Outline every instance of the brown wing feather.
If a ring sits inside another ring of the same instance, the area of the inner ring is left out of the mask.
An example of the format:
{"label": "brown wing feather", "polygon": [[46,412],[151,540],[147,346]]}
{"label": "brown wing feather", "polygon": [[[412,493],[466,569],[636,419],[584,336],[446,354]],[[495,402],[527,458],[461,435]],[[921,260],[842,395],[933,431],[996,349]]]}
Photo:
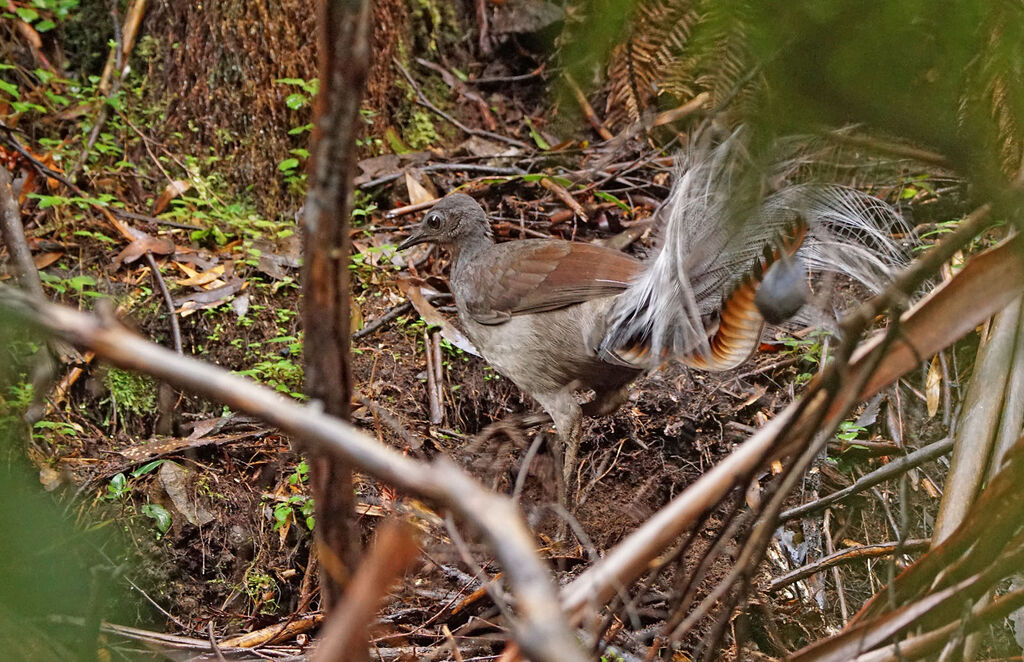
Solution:
{"label": "brown wing feather", "polygon": [[590,244],[551,240],[523,240],[495,246],[486,258],[477,262],[480,266],[473,275],[476,286],[465,303],[468,311],[476,321],[486,324],[499,324],[516,315],[550,311],[596,298],[615,295],[625,290],[642,268],[640,262],[619,251]]}

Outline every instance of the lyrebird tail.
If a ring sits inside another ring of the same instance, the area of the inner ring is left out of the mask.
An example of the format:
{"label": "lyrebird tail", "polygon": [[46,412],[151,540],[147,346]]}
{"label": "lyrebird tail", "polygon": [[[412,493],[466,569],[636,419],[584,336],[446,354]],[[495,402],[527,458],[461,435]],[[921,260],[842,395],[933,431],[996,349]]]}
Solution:
{"label": "lyrebird tail", "polygon": [[806,290],[806,271],[840,273],[876,292],[886,283],[893,268],[905,262],[900,249],[890,236],[907,230],[904,221],[889,204],[853,189],[836,186],[801,185],[785,187],[760,201],[742,193],[749,190],[742,136],[737,133],[715,148],[694,147],[684,156],[680,174],[662,212],[661,244],[658,253],[641,276],[614,303],[599,350],[606,360],[650,368],[674,357],[701,369],[724,370],[742,363],[757,346],[767,317],[774,323],[796,311]]}

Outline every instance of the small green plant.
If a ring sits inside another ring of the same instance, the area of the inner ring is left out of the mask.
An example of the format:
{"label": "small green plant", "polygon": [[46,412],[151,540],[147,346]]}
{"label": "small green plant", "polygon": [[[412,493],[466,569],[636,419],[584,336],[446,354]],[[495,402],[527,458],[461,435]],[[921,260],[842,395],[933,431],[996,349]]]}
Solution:
{"label": "small green plant", "polygon": [[285,98],[285,105],[292,110],[298,110],[309,105],[319,90],[319,79],[315,78],[308,80],[297,78],[284,78],[280,79],[276,79],[275,83],[286,85],[294,90]]}
{"label": "small green plant", "polygon": [[275,522],[273,529],[278,530],[285,526],[291,521],[297,521],[301,518],[308,530],[312,531],[315,526],[315,519],[314,515],[315,509],[314,500],[310,497],[296,493],[276,505],[273,512]]}
{"label": "small green plant", "polygon": [[858,425],[852,421],[844,421],[840,423],[839,430],[836,434],[836,438],[840,440],[848,443],[856,441],[862,433],[867,432],[866,428]]}
{"label": "small green plant", "polygon": [[110,501],[124,500],[131,492],[127,479],[124,473],[118,473],[112,477],[107,486],[107,490],[103,498]]}
{"label": "small green plant", "polygon": [[137,479],[154,472],[163,464],[170,460],[159,459],[144,464],[135,469],[127,476],[122,472],[114,475],[108,483],[106,492],[102,498],[109,501],[116,501],[125,500],[130,494]]}
{"label": "small green plant", "polygon": [[147,503],[141,507],[140,512],[146,516],[153,520],[154,525],[158,532],[158,539],[162,537],[170,528],[172,521],[170,513],[161,505],[153,503]]}
{"label": "small green plant", "polygon": [[418,110],[413,112],[404,132],[405,143],[412,149],[417,150],[426,148],[438,142],[441,138],[436,129],[431,118],[427,113]]}
{"label": "small green plant", "polygon": [[802,338],[790,337],[784,339],[783,343],[787,349],[783,353],[800,358],[802,362],[813,366],[815,370],[805,371],[798,374],[795,380],[796,385],[800,386],[810,381],[821,364],[824,350],[824,344],[823,339],[829,335],[827,331],[815,330],[810,332],[807,336]]}
{"label": "small green plant", "polygon": [[256,609],[261,613],[267,614],[274,613],[277,609],[277,602],[279,594],[279,588],[275,580],[269,574],[250,568],[245,577],[244,591]]}
{"label": "small green plant", "polygon": [[137,416],[154,413],[156,409],[156,385],[152,378],[145,375],[137,374],[112,367],[106,374],[104,382],[110,392],[111,400],[122,413],[129,412]]}
{"label": "small green plant", "polygon": [[80,298],[87,297],[101,297],[103,294],[92,289],[96,286],[97,282],[94,278],[88,275],[79,275],[67,279],[40,271],[39,276],[44,286],[48,287],[58,294],[73,294]]}
{"label": "small green plant", "polygon": [[55,435],[60,436],[75,437],[84,431],[80,425],[63,421],[47,421],[37,421],[33,426],[33,436],[38,439],[45,440]]}
{"label": "small green plant", "polygon": [[289,484],[296,487],[307,482],[309,478],[309,465],[304,459],[296,465],[294,472],[290,475],[288,480]]}

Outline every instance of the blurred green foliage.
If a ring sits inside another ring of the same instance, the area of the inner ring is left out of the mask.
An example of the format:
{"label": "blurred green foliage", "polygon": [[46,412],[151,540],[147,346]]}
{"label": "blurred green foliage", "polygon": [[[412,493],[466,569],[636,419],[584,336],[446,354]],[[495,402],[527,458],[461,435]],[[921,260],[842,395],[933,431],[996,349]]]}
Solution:
{"label": "blurred green foliage", "polygon": [[954,0],[940,5],[924,0],[865,3],[854,0],[794,0],[787,2],[753,2],[749,0],[588,0],[571,11],[561,40],[566,66],[582,85],[599,84],[603,66],[611,73],[613,93],[625,87],[624,99],[655,99],[661,108],[687,101],[702,90],[710,92],[715,119],[728,125],[749,124],[768,142],[779,136],[859,124],[862,130],[921,144],[942,154],[988,196],[997,197],[1024,168],[1024,3],[1012,0]]}
{"label": "blurred green foliage", "polygon": [[20,419],[29,400],[22,395],[31,390],[24,384],[30,360],[38,347],[46,347],[40,338],[33,338],[27,330],[5,320],[0,323],[0,514],[0,660],[19,662],[50,662],[56,660],[94,660],[99,657],[101,620],[135,623],[139,616],[129,615],[120,599],[126,585],[120,576],[124,569],[110,560],[123,558],[117,528],[97,526],[85,531],[67,516],[69,511],[41,487],[38,470],[26,459],[25,444],[29,430]]}

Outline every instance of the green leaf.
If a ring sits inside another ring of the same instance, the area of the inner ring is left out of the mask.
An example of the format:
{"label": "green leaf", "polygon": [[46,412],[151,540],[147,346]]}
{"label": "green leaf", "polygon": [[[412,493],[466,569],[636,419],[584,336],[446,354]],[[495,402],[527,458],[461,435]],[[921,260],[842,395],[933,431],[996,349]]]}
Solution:
{"label": "green leaf", "polygon": [[551,149],[550,145],[536,129],[533,124],[530,118],[526,117],[524,121],[529,128],[529,132],[531,137],[539,148],[546,151]]}
{"label": "green leaf", "polygon": [[16,85],[0,79],[0,91],[6,92],[9,95],[16,99],[20,99],[20,91]]}
{"label": "green leaf", "polygon": [[46,112],[46,108],[38,104],[27,102],[12,102],[12,107],[18,112],[23,113],[32,110],[45,113]]}
{"label": "green leaf", "polygon": [[595,191],[595,197],[613,203],[624,211],[629,212],[631,211],[630,207],[624,202],[617,197],[609,193],[602,191]]}
{"label": "green leaf", "polygon": [[308,99],[304,94],[298,93],[292,93],[284,100],[287,107],[293,110],[296,110],[303,107],[308,103]]}
{"label": "green leaf", "polygon": [[145,505],[140,509],[143,514],[153,519],[156,527],[161,534],[165,533],[169,530],[171,523],[171,515],[164,507],[158,504],[149,503]]}
{"label": "green leaf", "polygon": [[290,503],[279,503],[274,509],[274,514],[275,522],[274,529],[276,530],[286,525],[293,512]]}
{"label": "green leaf", "polygon": [[132,472],[132,477],[137,478],[152,472],[168,460],[164,459],[158,459],[160,460],[155,460],[143,465]]}
{"label": "green leaf", "polygon": [[14,10],[20,18],[27,23],[31,23],[39,18],[38,12],[33,9],[25,7],[19,7]]}
{"label": "green leaf", "polygon": [[86,275],[79,275],[67,280],[68,285],[77,292],[81,292],[88,287],[92,287],[96,285],[96,281],[93,277]]}
{"label": "green leaf", "polygon": [[42,20],[35,24],[35,29],[39,32],[46,32],[51,30],[55,27],[55,23],[50,20]]}
{"label": "green leaf", "polygon": [[106,499],[112,499],[119,498],[124,495],[127,488],[127,479],[123,473],[119,473],[113,476],[107,486],[107,492]]}
{"label": "green leaf", "polygon": [[293,170],[298,167],[300,161],[296,158],[291,158],[281,161],[278,165],[278,170],[284,172]]}

